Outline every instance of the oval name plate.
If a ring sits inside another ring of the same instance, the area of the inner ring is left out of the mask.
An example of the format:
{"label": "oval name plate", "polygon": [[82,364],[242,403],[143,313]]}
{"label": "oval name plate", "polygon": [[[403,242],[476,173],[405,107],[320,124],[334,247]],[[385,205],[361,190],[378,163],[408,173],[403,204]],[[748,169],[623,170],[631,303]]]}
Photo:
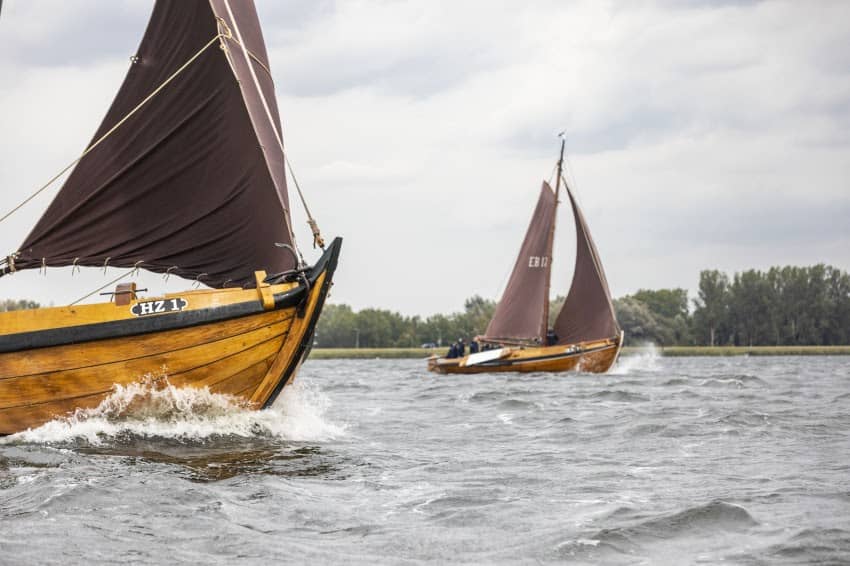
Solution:
{"label": "oval name plate", "polygon": [[174,298],[170,299],[156,300],[138,302],[131,307],[131,313],[137,317],[158,314],[183,311],[188,305],[188,301],[182,298]]}

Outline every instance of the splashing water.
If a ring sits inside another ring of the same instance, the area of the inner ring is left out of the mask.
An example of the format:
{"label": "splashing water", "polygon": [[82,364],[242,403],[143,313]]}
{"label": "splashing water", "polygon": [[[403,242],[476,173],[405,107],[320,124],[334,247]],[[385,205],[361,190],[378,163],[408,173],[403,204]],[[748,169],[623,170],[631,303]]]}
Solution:
{"label": "splashing water", "polygon": [[212,437],[229,436],[255,437],[259,436],[272,437],[290,441],[314,441],[329,440],[344,434],[346,427],[332,423],[324,417],[330,405],[330,399],[309,381],[299,381],[287,386],[271,408],[259,411],[250,409],[244,401],[232,396],[210,392],[208,388],[179,388],[168,383],[167,378],[145,379],[127,386],[116,385],[113,392],[94,409],[78,409],[73,415],[55,419],[37,428],[24,431],[0,440],[4,444],[27,443],[59,443],[81,439],[95,446],[116,437],[129,434],[134,436],[167,438],[183,441],[202,441]]}
{"label": "splashing water", "polygon": [[658,361],[661,356],[654,344],[649,344],[641,348],[639,353],[624,356],[620,356],[615,366],[608,372],[613,375],[627,375],[637,372],[653,372],[658,371]]}

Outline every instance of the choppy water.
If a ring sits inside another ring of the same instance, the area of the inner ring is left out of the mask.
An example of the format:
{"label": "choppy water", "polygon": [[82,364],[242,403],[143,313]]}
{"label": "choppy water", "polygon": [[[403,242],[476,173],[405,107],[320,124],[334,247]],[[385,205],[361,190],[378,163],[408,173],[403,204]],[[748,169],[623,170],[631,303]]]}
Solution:
{"label": "choppy water", "polygon": [[310,361],[275,409],[261,413],[246,412],[223,398],[196,392],[121,390],[99,409],[0,441],[0,563],[272,563],[460,563],[761,564],[850,564],[850,357],[664,359],[649,355],[624,359],[613,375],[564,374],[434,376],[424,371],[424,360]]}

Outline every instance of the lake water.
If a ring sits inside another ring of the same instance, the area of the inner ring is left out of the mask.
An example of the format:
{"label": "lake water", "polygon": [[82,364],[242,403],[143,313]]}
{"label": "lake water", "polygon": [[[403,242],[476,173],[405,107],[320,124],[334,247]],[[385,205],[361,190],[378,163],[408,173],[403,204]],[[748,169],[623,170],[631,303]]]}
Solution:
{"label": "lake water", "polygon": [[650,354],[623,359],[612,375],[560,374],[439,376],[426,373],[424,360],[310,361],[273,410],[258,413],[242,410],[220,397],[189,391],[118,390],[102,408],[0,441],[0,564],[118,563],[385,563],[800,564],[848,564],[850,555],[850,357],[659,358]]}

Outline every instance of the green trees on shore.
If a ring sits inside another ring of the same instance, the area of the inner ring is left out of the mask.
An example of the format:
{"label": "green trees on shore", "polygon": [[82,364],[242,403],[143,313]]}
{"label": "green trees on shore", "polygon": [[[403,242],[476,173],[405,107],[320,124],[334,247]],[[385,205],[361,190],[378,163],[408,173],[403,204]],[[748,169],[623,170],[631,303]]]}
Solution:
{"label": "green trees on shore", "polygon": [[[717,270],[701,271],[696,299],[689,301],[686,289],[642,290],[615,300],[614,305],[629,344],[653,343],[661,346],[676,345],[850,345],[850,274],[825,264],[809,267],[775,267],[765,271],[749,270],[729,276]],[[429,343],[446,345],[460,337],[470,339],[484,332],[495,307],[496,302],[475,296],[466,300],[463,312],[422,317],[409,317],[383,309],[365,309],[355,313],[348,305],[327,305],[317,327],[316,345],[322,347],[414,347]],[[551,322],[563,304],[564,296],[552,300],[550,315]]]}
{"label": "green trees on shore", "polygon": [[693,315],[694,342],[698,344],[761,345],[842,345],[850,343],[850,274],[833,267],[821,264],[810,267],[773,267],[766,271],[750,270],[735,274],[731,279],[716,271],[702,271],[700,280],[698,297]]}
{"label": "green trees on shore", "polygon": [[0,300],[0,312],[4,312],[16,310],[21,310],[38,308],[40,307],[39,303],[27,300],[17,300],[7,299],[5,300]]}
{"label": "green trees on shore", "polygon": [[447,315],[439,314],[424,318],[417,316],[408,317],[388,310],[370,308],[355,312],[347,305],[326,305],[317,326],[315,345],[319,347],[361,347],[365,348],[388,347],[417,347],[424,344],[446,345],[460,338],[469,339],[484,332],[497,304],[476,295],[466,300],[464,311]]}
{"label": "green trees on shore", "polygon": [[626,333],[627,343],[632,344],[653,343],[659,345],[679,345],[692,344],[691,335],[691,320],[688,308],[688,298],[686,289],[676,288],[677,289],[642,290],[613,301],[619,322]]}

